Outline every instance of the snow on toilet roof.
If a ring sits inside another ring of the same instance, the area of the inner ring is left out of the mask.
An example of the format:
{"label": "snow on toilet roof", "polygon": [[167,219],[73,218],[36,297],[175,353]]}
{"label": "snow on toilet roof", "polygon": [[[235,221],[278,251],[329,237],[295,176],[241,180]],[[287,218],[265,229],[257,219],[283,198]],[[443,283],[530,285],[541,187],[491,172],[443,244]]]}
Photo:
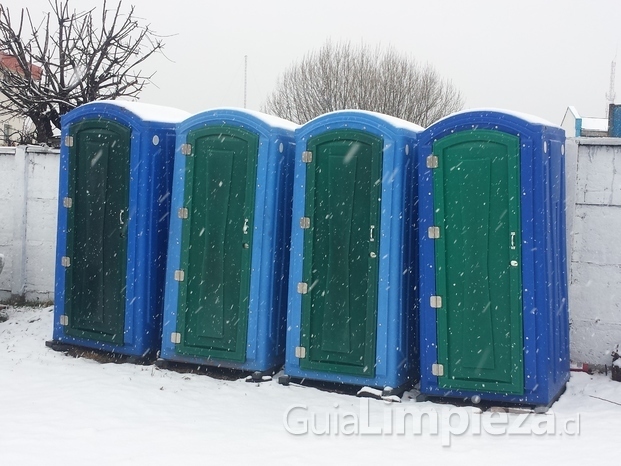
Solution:
{"label": "snow on toilet roof", "polygon": [[560,126],[552,123],[549,121],[537,116],[526,113],[503,109],[490,107],[491,108],[478,108],[468,109],[450,114],[433,123],[434,126],[437,123],[453,116],[467,113],[484,112],[491,112],[505,114],[518,118],[530,123],[549,127],[560,128]]}
{"label": "snow on toilet roof", "polygon": [[206,112],[238,112],[247,114],[261,121],[271,127],[282,128],[293,132],[299,125],[296,124],[288,120],[272,115],[266,114],[262,112],[235,107],[218,107],[205,110],[204,112],[199,112],[198,114]]}
{"label": "snow on toilet roof", "polygon": [[133,101],[113,100],[102,100],[89,103],[94,104],[102,103],[114,105],[124,108],[146,121],[170,123],[178,123],[184,120],[190,116],[190,113],[182,110],[170,107],[156,105]]}
{"label": "snow on toilet roof", "polygon": [[377,119],[382,120],[386,123],[396,128],[404,129],[416,132],[420,132],[424,130],[424,128],[416,124],[406,120],[377,112],[355,109],[346,109],[344,110],[338,110],[322,115],[316,118],[321,118],[327,115],[337,115],[345,113],[353,113],[369,115]]}

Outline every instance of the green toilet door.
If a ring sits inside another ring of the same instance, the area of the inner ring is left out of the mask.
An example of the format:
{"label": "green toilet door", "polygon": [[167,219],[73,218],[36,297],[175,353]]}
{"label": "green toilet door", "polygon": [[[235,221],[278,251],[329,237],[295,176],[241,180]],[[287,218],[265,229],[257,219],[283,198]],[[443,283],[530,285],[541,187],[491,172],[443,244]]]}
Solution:
{"label": "green toilet door", "polygon": [[258,148],[258,135],[240,128],[220,126],[203,128],[189,132],[187,139],[191,152],[186,161],[184,205],[187,210],[181,217],[188,217],[183,221],[181,267],[184,277],[180,284],[177,330],[181,335],[177,350],[181,354],[243,362],[246,356],[247,325],[249,306],[252,242]]}
{"label": "green toilet door", "polygon": [[69,196],[64,202],[68,210],[67,255],[70,264],[66,271],[65,312],[68,317],[67,335],[118,344],[122,344],[124,340],[127,246],[127,232],[129,193],[130,129],[115,122],[98,119],[85,121],[71,126],[69,133],[74,142],[69,148]]}
{"label": "green toilet door", "polygon": [[337,130],[309,139],[307,146],[306,158],[310,154],[311,161],[307,164],[305,216],[301,225],[305,229],[303,272],[303,282],[298,285],[298,291],[302,293],[302,320],[300,366],[307,369],[373,377],[375,373],[379,235],[381,185],[382,140],[366,133],[352,130]]}
{"label": "green toilet door", "polygon": [[432,306],[437,308],[438,362],[443,367],[439,374],[439,385],[445,388],[523,394],[523,363],[520,231],[519,137],[492,130],[459,131],[434,143],[433,152],[438,159],[438,168],[433,171],[434,189],[435,224],[439,229],[439,238],[435,240],[436,288],[438,299],[432,298]]}

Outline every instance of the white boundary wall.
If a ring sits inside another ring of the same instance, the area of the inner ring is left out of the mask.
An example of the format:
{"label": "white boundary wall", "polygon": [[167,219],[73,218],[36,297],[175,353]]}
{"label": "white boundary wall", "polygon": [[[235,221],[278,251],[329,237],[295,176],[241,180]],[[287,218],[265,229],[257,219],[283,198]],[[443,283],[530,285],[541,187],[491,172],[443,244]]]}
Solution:
{"label": "white boundary wall", "polygon": [[617,344],[621,344],[621,138],[572,138],[567,140],[567,154],[576,153],[575,210],[573,216],[573,231],[570,237],[572,249],[570,276],[570,294],[571,356],[573,361],[595,364],[611,364],[611,352]]}
{"label": "white boundary wall", "polygon": [[[568,138],[566,146],[568,243],[570,270],[570,284],[571,356],[573,361],[595,364],[611,364],[610,352],[617,344],[621,344],[621,138]],[[5,268],[0,274],[0,302],[15,298],[30,301],[53,301],[59,162],[59,151],[35,146],[21,146],[16,148],[0,148],[0,253],[5,256]]]}
{"label": "white boundary wall", "polygon": [[0,252],[5,258],[5,266],[0,275],[0,302],[12,299],[44,302],[53,300],[54,292],[54,272],[57,219],[57,201],[59,181],[59,150],[36,146],[0,147]]}

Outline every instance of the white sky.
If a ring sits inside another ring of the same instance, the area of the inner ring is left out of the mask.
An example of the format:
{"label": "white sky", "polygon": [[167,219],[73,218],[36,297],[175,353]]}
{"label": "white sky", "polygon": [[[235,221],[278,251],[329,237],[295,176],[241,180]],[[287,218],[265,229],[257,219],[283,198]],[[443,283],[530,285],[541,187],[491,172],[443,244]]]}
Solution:
{"label": "white sky", "polygon": [[[423,62],[430,62],[443,77],[450,78],[466,99],[465,108],[495,107],[530,113],[559,124],[568,105],[574,105],[582,116],[605,116],[611,63],[621,44],[621,0],[271,0],[166,0],[125,0],[126,7],[135,3],[138,13],[160,34],[167,35],[165,52],[169,59],[157,56],[144,66],[158,70],[153,84],[142,93],[141,100],[148,103],[173,106],[192,112],[218,106],[244,106],[244,56],[248,55],[247,108],[258,110],[275,85],[278,76],[292,63],[309,51],[319,48],[327,39],[388,45]],[[27,5],[35,16],[48,8],[46,0],[1,0],[14,13]],[[72,4],[80,9],[102,3],[94,0],[72,0]],[[617,77],[617,102],[621,102],[621,52]]]}

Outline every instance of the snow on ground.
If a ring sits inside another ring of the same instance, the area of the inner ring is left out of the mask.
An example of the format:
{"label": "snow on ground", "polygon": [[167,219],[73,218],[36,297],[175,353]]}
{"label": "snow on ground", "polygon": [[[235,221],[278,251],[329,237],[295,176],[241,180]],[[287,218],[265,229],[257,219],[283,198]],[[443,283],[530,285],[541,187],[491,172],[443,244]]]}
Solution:
{"label": "snow on ground", "polygon": [[[0,324],[0,465],[84,465],[265,464],[388,464],[392,465],[433,464],[522,465],[527,464],[612,464],[618,460],[619,434],[621,430],[621,384],[604,375],[573,374],[566,392],[547,415],[520,413],[506,414],[428,402],[417,403],[404,397],[404,402],[393,404],[292,385],[286,387],[272,381],[260,384],[216,379],[206,375],[184,374],[148,366],[96,362],[85,358],[76,358],[48,349],[44,343],[52,333],[52,307],[48,308],[8,308],[9,320]],[[328,417],[333,428],[330,434],[319,435]],[[309,432],[303,435],[306,420]],[[403,434],[401,426],[408,424]]]}

